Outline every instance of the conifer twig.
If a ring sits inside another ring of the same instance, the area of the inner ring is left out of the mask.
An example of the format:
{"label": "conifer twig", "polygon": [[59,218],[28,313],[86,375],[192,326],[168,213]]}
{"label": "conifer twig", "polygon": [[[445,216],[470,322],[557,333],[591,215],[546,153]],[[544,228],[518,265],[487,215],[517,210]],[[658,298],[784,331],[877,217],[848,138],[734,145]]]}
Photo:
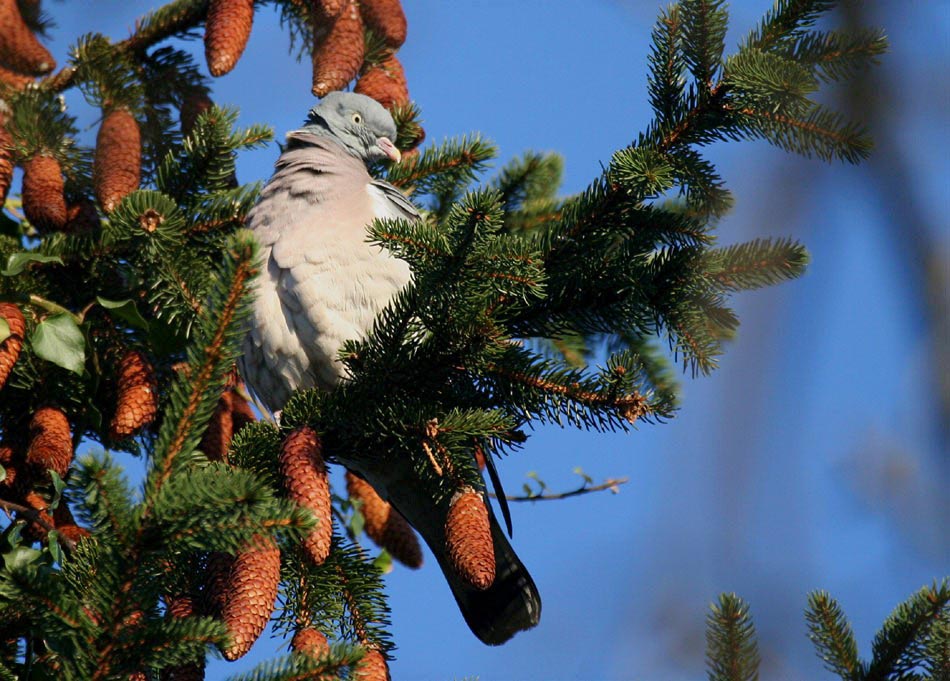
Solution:
{"label": "conifer twig", "polygon": [[[57,528],[41,517],[40,510],[0,498],[0,507],[6,511],[15,511],[19,513],[28,520],[40,526],[48,532],[57,530]],[[76,551],[76,543],[66,537],[57,531],[57,542],[70,552]]]}

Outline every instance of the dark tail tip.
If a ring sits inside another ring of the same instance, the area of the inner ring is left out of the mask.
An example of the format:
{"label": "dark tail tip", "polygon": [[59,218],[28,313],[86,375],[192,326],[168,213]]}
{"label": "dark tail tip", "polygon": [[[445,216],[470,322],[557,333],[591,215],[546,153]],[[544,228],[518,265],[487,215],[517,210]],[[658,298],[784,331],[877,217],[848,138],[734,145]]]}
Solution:
{"label": "dark tail tip", "polygon": [[445,572],[462,614],[473,633],[486,645],[500,645],[512,638],[519,631],[530,629],[539,623],[541,611],[541,599],[536,586],[527,570],[513,550],[497,522],[492,516],[492,532],[494,545],[496,572],[494,581],[488,589],[482,591],[472,588],[451,576],[451,567]]}

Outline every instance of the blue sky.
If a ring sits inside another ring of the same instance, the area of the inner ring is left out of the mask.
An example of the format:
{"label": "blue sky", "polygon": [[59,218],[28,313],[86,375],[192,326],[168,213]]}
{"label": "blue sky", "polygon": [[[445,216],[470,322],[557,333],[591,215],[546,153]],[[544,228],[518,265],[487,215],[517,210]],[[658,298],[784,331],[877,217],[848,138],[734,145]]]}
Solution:
{"label": "blue sky", "polygon": [[[736,591],[750,602],[760,632],[765,678],[814,678],[821,669],[807,642],[802,611],[809,590],[828,588],[852,618],[864,653],[877,627],[900,600],[934,578],[949,574],[946,501],[947,453],[935,438],[931,353],[907,273],[920,264],[896,262],[892,210],[864,168],[801,162],[762,144],[717,145],[711,152],[739,203],[719,228],[723,244],[761,236],[796,236],[808,244],[814,261],[804,279],[737,299],[743,326],[714,377],[684,381],[683,407],[676,420],[627,435],[601,435],[547,427],[536,431],[524,451],[502,463],[508,490],[518,490],[528,471],[536,471],[553,489],[570,489],[578,480],[571,470],[578,465],[594,478],[630,476],[620,493],[514,506],[514,545],[536,580],[545,603],[541,625],[500,648],[486,648],[469,633],[431,557],[420,572],[397,568],[387,577],[398,658],[392,665],[394,679],[703,679],[702,634],[707,605],[722,591]],[[617,149],[631,142],[650,120],[645,81],[649,35],[659,4],[644,0],[405,1],[410,37],[401,52],[413,97],[422,108],[430,142],[478,130],[500,146],[501,163],[527,149],[556,151],[566,157],[565,194],[583,190]],[[935,232],[937,247],[947,254],[947,55],[950,15],[945,2],[879,3],[879,16],[894,44],[881,72],[891,74],[889,97],[914,174],[914,197],[893,197],[897,203],[916,199]],[[291,59],[273,7],[262,7],[245,55],[233,73],[213,83],[215,101],[241,108],[241,123],[265,122],[281,134],[298,125],[311,105],[309,64]],[[154,1],[51,3],[55,55],[63,63],[67,41],[93,29],[120,40]],[[207,678],[219,679],[273,656],[278,642],[264,639],[239,663],[212,662]],[[733,46],[767,8],[768,2],[733,2],[729,44]],[[251,181],[268,177],[277,149],[273,146],[239,158],[239,179]],[[83,123],[91,140],[97,122],[87,109]]]}

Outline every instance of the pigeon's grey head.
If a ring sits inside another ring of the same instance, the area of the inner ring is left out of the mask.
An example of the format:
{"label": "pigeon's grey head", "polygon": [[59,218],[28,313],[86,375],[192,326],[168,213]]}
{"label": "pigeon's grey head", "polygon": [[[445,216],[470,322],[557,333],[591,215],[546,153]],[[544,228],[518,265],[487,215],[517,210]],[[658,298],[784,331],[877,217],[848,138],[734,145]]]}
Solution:
{"label": "pigeon's grey head", "polygon": [[334,91],[328,94],[314,107],[310,110],[304,131],[333,136],[352,154],[368,162],[380,160],[388,158],[398,163],[401,156],[394,144],[396,133],[396,126],[390,114],[380,103],[369,97],[358,93]]}

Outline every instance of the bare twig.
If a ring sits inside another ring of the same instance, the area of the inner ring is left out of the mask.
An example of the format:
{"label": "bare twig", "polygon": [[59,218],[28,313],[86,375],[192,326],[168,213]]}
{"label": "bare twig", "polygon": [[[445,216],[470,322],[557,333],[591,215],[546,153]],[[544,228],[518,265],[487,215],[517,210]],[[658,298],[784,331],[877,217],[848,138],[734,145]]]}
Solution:
{"label": "bare twig", "polygon": [[[597,485],[591,485],[585,484],[580,487],[570,491],[555,493],[543,493],[523,495],[518,496],[514,495],[506,495],[505,497],[508,501],[527,502],[557,500],[602,491],[609,491],[615,494],[619,492],[619,486],[630,481],[628,477],[620,478],[609,478],[602,483]],[[496,495],[491,492],[489,496],[496,497]]]}
{"label": "bare twig", "polygon": [[[14,502],[3,499],[0,499],[0,507],[6,511],[16,511],[27,520],[40,526],[47,531],[56,531],[56,527],[42,518],[40,510]],[[57,542],[71,553],[77,548],[75,542],[62,535],[62,533],[57,532]]]}

